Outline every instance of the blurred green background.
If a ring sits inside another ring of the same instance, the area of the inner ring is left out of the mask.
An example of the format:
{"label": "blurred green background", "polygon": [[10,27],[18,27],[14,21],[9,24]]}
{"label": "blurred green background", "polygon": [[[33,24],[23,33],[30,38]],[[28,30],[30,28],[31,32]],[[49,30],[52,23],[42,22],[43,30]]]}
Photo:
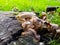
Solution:
{"label": "blurred green background", "polygon": [[31,8],[35,8],[33,9],[37,12],[42,11],[46,9],[46,7],[51,6],[60,6],[60,0],[0,0],[0,10],[5,11],[9,11],[13,9],[15,7],[22,11],[31,11]]}

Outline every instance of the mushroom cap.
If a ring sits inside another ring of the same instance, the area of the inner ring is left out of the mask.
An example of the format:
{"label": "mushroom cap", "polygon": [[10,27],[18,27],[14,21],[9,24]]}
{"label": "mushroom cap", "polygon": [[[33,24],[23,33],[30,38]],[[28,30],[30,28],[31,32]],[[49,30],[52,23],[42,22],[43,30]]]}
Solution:
{"label": "mushroom cap", "polygon": [[46,15],[46,13],[44,12],[42,12],[42,15]]}
{"label": "mushroom cap", "polygon": [[37,15],[33,12],[22,12],[18,14],[22,17],[20,18],[28,18],[26,17],[33,18],[31,17]]}
{"label": "mushroom cap", "polygon": [[60,29],[57,29],[56,32],[59,33],[60,33]]}

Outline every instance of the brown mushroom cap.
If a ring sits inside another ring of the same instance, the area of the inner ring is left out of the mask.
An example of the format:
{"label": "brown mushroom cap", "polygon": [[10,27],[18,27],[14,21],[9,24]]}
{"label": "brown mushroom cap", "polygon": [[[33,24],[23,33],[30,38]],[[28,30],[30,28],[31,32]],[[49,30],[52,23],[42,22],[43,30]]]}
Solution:
{"label": "brown mushroom cap", "polygon": [[21,16],[19,17],[24,18],[28,18],[26,17],[33,18],[31,17],[37,15],[33,12],[22,12],[18,14]]}

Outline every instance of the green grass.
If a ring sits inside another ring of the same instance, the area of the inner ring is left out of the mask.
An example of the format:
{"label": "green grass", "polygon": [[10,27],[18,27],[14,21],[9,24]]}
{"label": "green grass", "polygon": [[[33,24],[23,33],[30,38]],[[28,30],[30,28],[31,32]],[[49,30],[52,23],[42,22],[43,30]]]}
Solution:
{"label": "green grass", "polygon": [[47,8],[45,7],[52,6],[60,6],[60,1],[56,0],[58,1],[54,0],[0,0],[0,10],[5,11],[9,11],[13,9],[15,7],[17,7],[19,10],[24,11],[31,11],[31,8],[35,8],[33,9],[37,12],[43,11]]}
{"label": "green grass", "polygon": [[60,27],[60,14],[59,16],[58,12],[54,12],[56,13],[53,15],[52,14],[53,18],[51,19],[50,20],[49,15],[47,15],[50,22],[53,23],[58,24]]}

